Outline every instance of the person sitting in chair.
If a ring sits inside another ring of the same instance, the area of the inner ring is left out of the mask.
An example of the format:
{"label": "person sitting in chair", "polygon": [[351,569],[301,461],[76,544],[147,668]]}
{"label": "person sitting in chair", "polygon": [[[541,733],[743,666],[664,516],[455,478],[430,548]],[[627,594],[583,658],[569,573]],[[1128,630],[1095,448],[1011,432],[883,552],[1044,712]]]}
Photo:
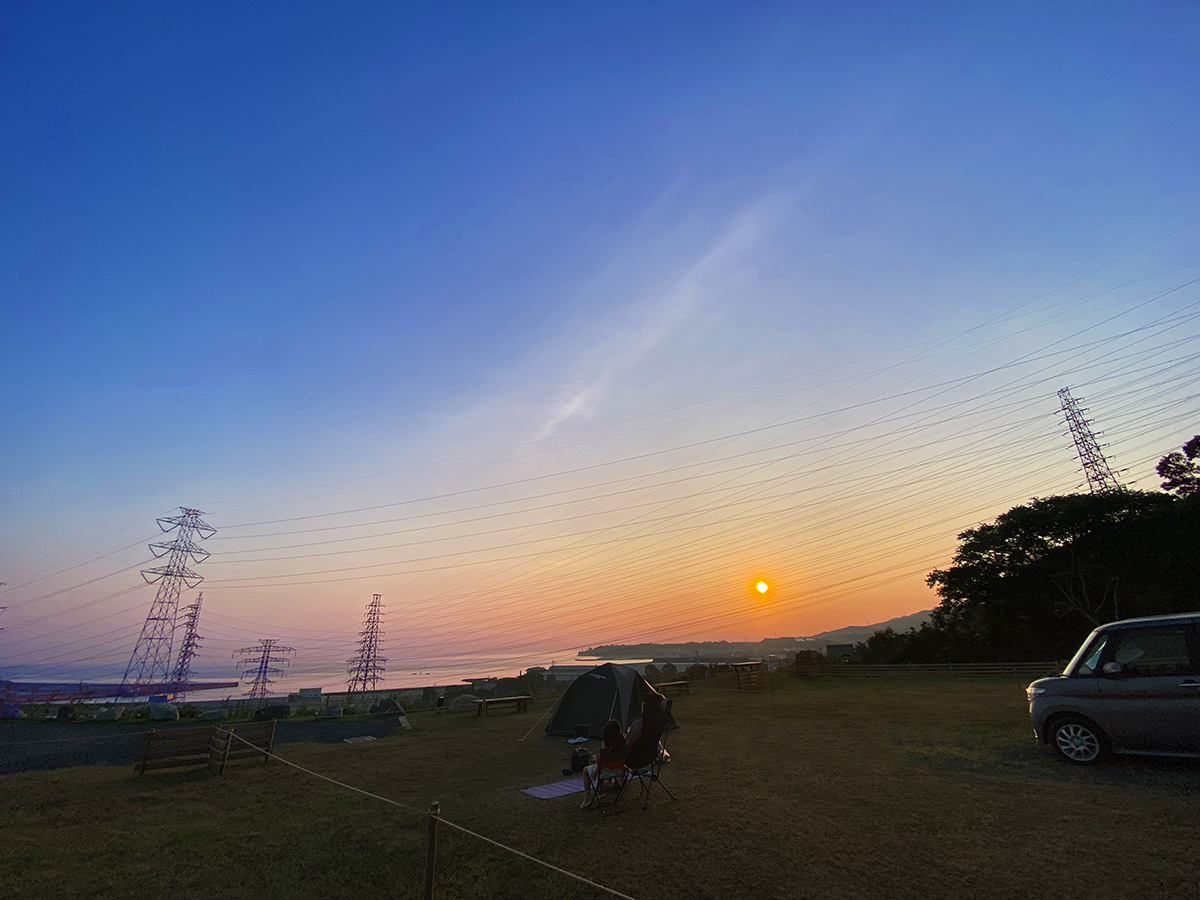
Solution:
{"label": "person sitting in chair", "polygon": [[641,716],[631,724],[625,736],[625,742],[627,750],[631,750],[638,744],[644,730],[662,733],[661,721],[665,715],[667,703],[666,698],[660,694],[656,692],[645,695],[641,707]]}
{"label": "person sitting in chair", "polygon": [[603,745],[594,763],[586,767],[584,771],[585,798],[580,808],[589,807],[595,798],[595,793],[601,781],[612,778],[624,778],[624,762],[626,751],[626,742],[619,722],[611,718],[605,725],[603,731]]}

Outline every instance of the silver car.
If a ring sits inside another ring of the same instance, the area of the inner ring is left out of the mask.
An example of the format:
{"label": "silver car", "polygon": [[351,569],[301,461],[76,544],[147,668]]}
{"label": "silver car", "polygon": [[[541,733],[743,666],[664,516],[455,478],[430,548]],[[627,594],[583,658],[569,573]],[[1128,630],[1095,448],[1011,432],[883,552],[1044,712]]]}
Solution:
{"label": "silver car", "polygon": [[1061,675],[1036,680],[1026,688],[1035,734],[1072,764],[1091,764],[1109,752],[1200,757],[1200,612],[1123,620],[1103,625],[1092,632]]}

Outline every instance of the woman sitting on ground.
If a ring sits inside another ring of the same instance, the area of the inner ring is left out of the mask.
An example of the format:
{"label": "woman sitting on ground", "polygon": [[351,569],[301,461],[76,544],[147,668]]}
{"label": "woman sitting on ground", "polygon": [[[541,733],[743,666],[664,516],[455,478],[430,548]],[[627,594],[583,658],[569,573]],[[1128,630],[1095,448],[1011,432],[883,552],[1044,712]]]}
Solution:
{"label": "woman sitting on ground", "polygon": [[625,740],[620,723],[614,719],[610,719],[605,725],[603,731],[603,745],[594,763],[586,767],[584,773],[585,798],[580,808],[586,808],[593,802],[596,789],[603,779],[622,776],[624,769],[624,761],[626,750]]}

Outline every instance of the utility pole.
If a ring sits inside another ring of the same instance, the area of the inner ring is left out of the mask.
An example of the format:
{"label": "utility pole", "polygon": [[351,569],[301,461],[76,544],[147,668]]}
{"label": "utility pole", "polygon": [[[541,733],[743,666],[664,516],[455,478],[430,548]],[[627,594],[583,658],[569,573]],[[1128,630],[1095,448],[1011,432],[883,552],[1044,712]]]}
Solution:
{"label": "utility pole", "polygon": [[260,639],[257,646],[241,648],[233,652],[233,657],[243,656],[238,665],[242,678],[252,675],[252,683],[250,689],[243,693],[251,700],[266,700],[270,691],[270,685],[275,683],[270,675],[283,675],[283,666],[290,665],[289,655],[296,653],[295,648],[279,645],[277,639]]}
{"label": "utility pole", "polygon": [[367,606],[356,655],[347,661],[347,701],[356,692],[374,691],[385,670],[386,658],[379,656],[382,618],[381,594],[374,594],[372,600]]}
{"label": "utility pole", "polygon": [[209,552],[199,547],[196,542],[211,536],[217,530],[200,519],[203,513],[196,509],[180,507],[180,515],[157,519],[160,529],[165,533],[176,532],[174,539],[148,545],[156,558],[167,557],[165,565],[141,571],[147,583],[158,582],[159,586],[122,680],[123,687],[166,682],[170,675],[170,660],[180,594],[184,587],[194,588],[204,579],[188,567],[189,561],[200,563],[209,557]]}
{"label": "utility pole", "polygon": [[1086,411],[1070,393],[1069,388],[1065,387],[1057,392],[1065,418],[1071,433],[1089,489],[1093,493],[1124,490],[1125,486],[1118,481],[1091,427],[1091,423],[1085,416]]}
{"label": "utility pole", "polygon": [[170,681],[177,686],[172,698],[180,702],[186,698],[186,690],[178,690],[179,686],[188,684],[190,674],[190,664],[198,649],[202,637],[196,633],[203,596],[201,592],[192,604],[183,610],[184,636]]}

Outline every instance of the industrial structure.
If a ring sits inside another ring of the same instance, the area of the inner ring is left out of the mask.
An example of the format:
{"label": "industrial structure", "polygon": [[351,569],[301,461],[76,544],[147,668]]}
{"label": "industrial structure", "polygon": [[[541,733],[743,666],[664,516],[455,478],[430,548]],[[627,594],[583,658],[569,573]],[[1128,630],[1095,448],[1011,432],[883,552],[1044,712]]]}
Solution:
{"label": "industrial structure", "polygon": [[250,689],[243,693],[251,700],[266,700],[270,693],[270,686],[275,683],[271,675],[283,675],[283,666],[290,665],[290,656],[296,652],[295,648],[280,645],[276,639],[260,639],[257,646],[241,648],[234,651],[233,658],[242,657],[237,663],[243,680],[248,677],[252,679]]}
{"label": "industrial structure", "polygon": [[157,519],[159,526],[164,533],[176,532],[174,539],[148,545],[156,558],[166,557],[167,564],[141,571],[147,583],[158,583],[159,587],[132,654],[121,685],[134,688],[157,683],[165,683],[171,680],[171,655],[180,595],[184,587],[194,588],[204,579],[188,567],[189,562],[203,562],[210,554],[195,543],[211,536],[217,530],[200,519],[203,513],[196,509],[180,507],[180,515]]}
{"label": "industrial structure", "polygon": [[[188,683],[191,662],[197,651],[202,637],[196,632],[204,593],[200,593],[194,602],[183,610],[184,636],[176,660],[171,679],[174,683],[182,685]],[[186,690],[175,691],[173,699],[181,701],[186,698]]]}
{"label": "industrial structure", "polygon": [[347,694],[351,694],[375,690],[385,671],[386,658],[380,656],[380,645],[382,614],[381,594],[374,594],[366,610],[363,627],[355,656],[347,661]]}
{"label": "industrial structure", "polygon": [[1085,415],[1086,410],[1080,405],[1079,401],[1071,396],[1068,388],[1065,387],[1057,392],[1061,406],[1073,439],[1090,492],[1114,491],[1123,490],[1124,486],[1117,479]]}

